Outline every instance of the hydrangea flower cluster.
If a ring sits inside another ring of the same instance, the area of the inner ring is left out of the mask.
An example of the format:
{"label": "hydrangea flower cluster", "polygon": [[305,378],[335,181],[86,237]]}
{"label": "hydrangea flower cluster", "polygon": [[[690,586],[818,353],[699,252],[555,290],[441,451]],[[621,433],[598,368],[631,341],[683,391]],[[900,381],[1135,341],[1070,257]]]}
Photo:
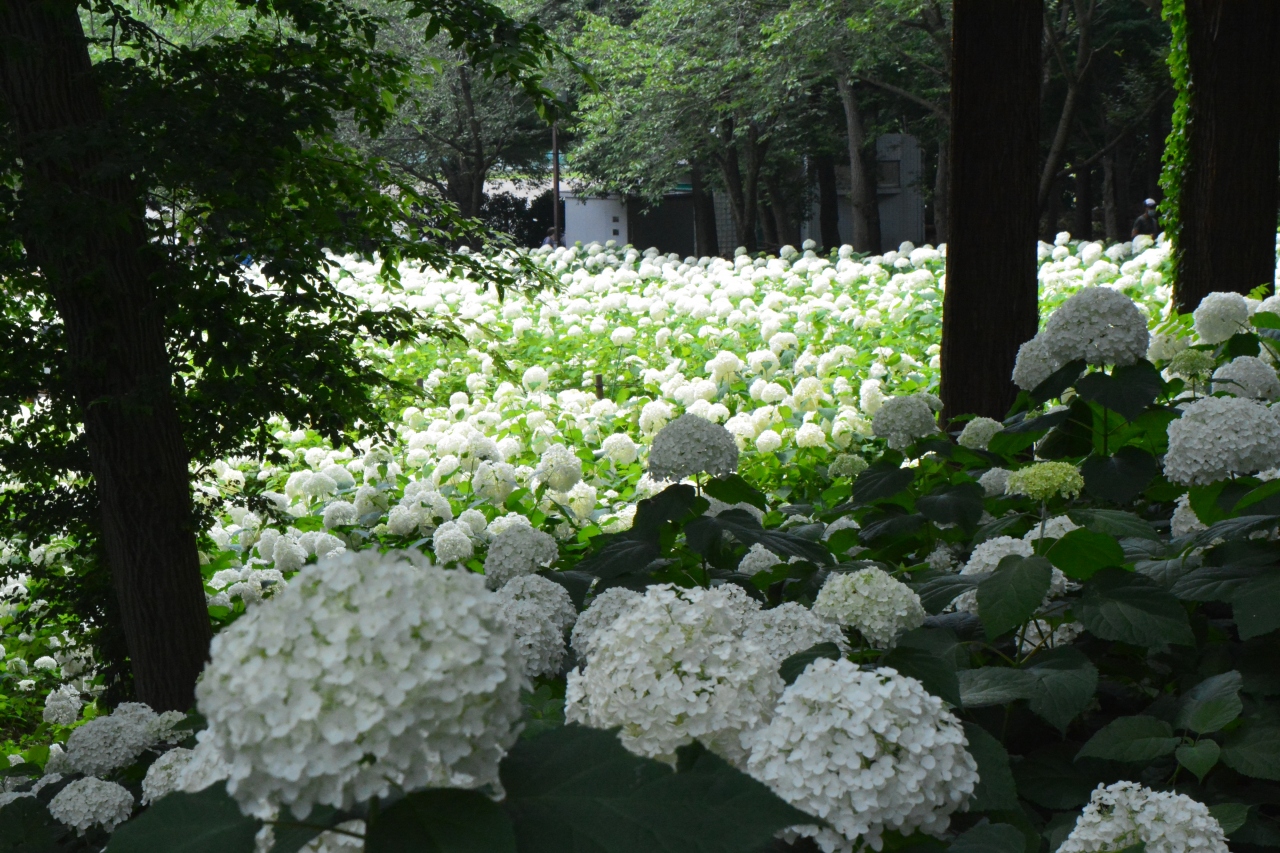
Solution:
{"label": "hydrangea flower cluster", "polygon": [[588,662],[594,650],[597,638],[611,627],[616,618],[642,598],[642,594],[623,587],[611,587],[595,595],[587,609],[579,614],[571,632],[570,644],[579,661],[583,663]]}
{"label": "hydrangea flower cluster", "polygon": [[734,762],[746,757],[739,736],[757,726],[767,716],[783,686],[774,656],[747,632],[759,607],[735,584],[709,589],[683,589],[669,585],[650,586],[642,597],[614,619],[610,628],[596,635],[586,667],[568,674],[565,720],[602,728],[620,727],[621,743],[636,754],[672,762],[677,748],[696,740]]}
{"label": "hydrangea flower cluster", "polygon": [[142,782],[142,804],[146,805],[156,801],[174,791],[182,789],[183,776],[195,753],[191,750],[178,747],[164,753],[151,764]]}
{"label": "hydrangea flower cluster", "polygon": [[1058,849],[1059,853],[1106,853],[1145,844],[1146,853],[1227,853],[1228,847],[1222,828],[1203,803],[1173,792],[1157,792],[1132,782],[1122,781],[1095,789],[1087,805],[1068,837]]}
{"label": "hydrangea flower cluster", "polygon": [[870,643],[878,648],[891,648],[900,634],[923,625],[926,614],[919,597],[914,590],[878,568],[870,567],[852,573],[834,572],[828,576],[814,602],[813,614],[859,632]]}
{"label": "hydrangea flower cluster", "polygon": [[132,763],[148,749],[171,736],[172,728],[186,717],[178,712],[155,713],[148,705],[137,703],[121,703],[110,716],[96,718],[75,729],[68,738],[64,760],[66,768],[88,775],[103,775]]}
{"label": "hydrangea flower cluster", "polygon": [[1073,498],[1079,495],[1084,486],[1084,481],[1077,467],[1069,463],[1056,461],[1039,462],[1010,473],[1006,482],[1006,493],[1026,495],[1036,501],[1046,501],[1056,497]]}
{"label": "hydrangea flower cluster", "polygon": [[934,414],[935,408],[926,395],[915,395],[890,397],[873,416],[872,431],[876,436],[886,439],[889,447],[901,450],[918,439],[938,432]]}
{"label": "hydrangea flower cluster", "polygon": [[568,593],[562,585],[537,575],[525,574],[510,580],[497,593],[503,617],[512,627],[524,665],[524,673],[528,676],[553,675],[560,670],[565,651],[565,636],[576,620],[577,612]]}
{"label": "hydrangea flower cluster", "polygon": [[72,782],[56,794],[48,804],[49,813],[57,821],[76,830],[77,835],[83,836],[88,829],[96,826],[110,832],[117,826],[129,819],[134,807],[134,797],[128,790],[119,784],[88,776]]}
{"label": "hydrangea flower cluster", "polygon": [[978,417],[967,422],[956,441],[962,446],[972,449],[987,450],[991,440],[996,434],[1004,429],[1004,425],[994,419],[983,417]]}
{"label": "hydrangea flower cluster", "polygon": [[228,791],[247,813],[265,816],[282,807],[304,819],[317,804],[345,808],[387,793],[392,786],[411,791],[427,787],[476,787],[496,782],[499,758],[514,740],[525,664],[498,603],[479,575],[435,568],[413,553],[361,551],[343,554],[304,569],[279,593],[214,637],[210,662],[197,689],[198,707],[210,725],[201,735],[201,746],[216,751],[229,768]]}
{"label": "hydrangea flower cluster", "polygon": [[1109,287],[1087,287],[1080,290],[1050,314],[1040,337],[1050,360],[1060,366],[1080,358],[1093,365],[1129,365],[1145,357],[1149,344],[1148,322],[1146,317],[1131,298]]}
{"label": "hydrangea flower cluster", "polygon": [[558,547],[552,536],[534,528],[526,522],[514,524],[496,535],[490,543],[484,564],[484,571],[486,582],[490,589],[498,589],[512,579],[520,576],[533,574],[555,562],[558,557]]}
{"label": "hydrangea flower cluster", "polygon": [[1273,368],[1262,359],[1252,356],[1240,356],[1213,372],[1213,393],[1228,393],[1232,395],[1270,402],[1280,398],[1280,379]]}
{"label": "hydrangea flower cluster", "polygon": [[62,726],[69,726],[79,719],[83,704],[79,691],[74,685],[64,684],[46,696],[43,719],[47,722]]}
{"label": "hydrangea flower cluster", "polygon": [[813,837],[825,853],[850,853],[862,844],[881,850],[884,830],[940,834],[948,827],[951,813],[963,807],[978,783],[977,767],[959,721],[917,681],[884,667],[868,673],[847,660],[817,659],[784,692],[770,723],[752,734],[747,770],[785,800],[828,824],[796,827],[797,832]]}
{"label": "hydrangea flower cluster", "polygon": [[778,662],[820,643],[834,643],[842,649],[846,649],[848,645],[838,624],[821,618],[812,611],[795,602],[786,602],[778,606],[758,611],[756,617],[746,629],[746,636],[758,640]]}
{"label": "hydrangea flower cluster", "polygon": [[685,414],[664,426],[653,439],[649,455],[649,474],[656,480],[678,480],[704,473],[720,477],[735,472],[738,466],[739,449],[731,433],[723,427],[693,414]]}
{"label": "hydrangea flower cluster", "polygon": [[1170,481],[1187,485],[1207,484],[1238,474],[1249,474],[1280,465],[1280,419],[1265,406],[1252,400],[1236,397],[1209,397],[1185,406],[1181,416],[1168,425],[1169,448],[1164,461],[1164,471]]}
{"label": "hydrangea flower cluster", "polygon": [[1227,292],[1214,292],[1204,297],[1193,313],[1194,330],[1204,344],[1216,344],[1224,342],[1236,334],[1247,330],[1250,311],[1248,303],[1241,294]]}

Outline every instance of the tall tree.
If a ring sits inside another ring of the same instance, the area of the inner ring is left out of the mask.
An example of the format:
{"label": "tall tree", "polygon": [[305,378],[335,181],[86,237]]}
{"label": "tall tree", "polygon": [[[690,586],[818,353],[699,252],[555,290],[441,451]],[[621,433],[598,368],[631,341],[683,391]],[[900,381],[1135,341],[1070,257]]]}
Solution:
{"label": "tall tree", "polygon": [[[363,333],[391,341],[434,331],[428,320],[399,311],[379,317],[340,294],[329,277],[329,252],[379,254],[389,275],[404,256],[430,263],[479,263],[441,248],[461,224],[452,210],[336,140],[337,114],[349,113],[369,132],[381,131],[406,78],[404,62],[375,48],[378,19],[333,0],[268,0],[240,5],[263,23],[198,46],[175,43],[116,3],[83,8],[74,0],[4,0],[0,7],[0,288],[13,309],[0,316],[0,333],[10,350],[0,369],[0,413],[10,427],[0,438],[0,468],[10,477],[1,503],[9,529],[45,538],[75,527],[97,538],[80,544],[87,554],[102,554],[110,574],[137,697],[160,710],[189,708],[211,636],[197,556],[198,510],[191,499],[190,466],[271,445],[269,419],[279,415],[339,440],[358,422],[381,423],[373,395],[386,380],[346,343]],[[482,0],[420,2],[414,9],[495,73],[508,75],[536,98],[546,96],[536,70],[553,52],[539,27],[524,27]],[[102,22],[106,47],[93,62],[81,16]],[[268,284],[244,268],[251,256]]]}
{"label": "tall tree", "polygon": [[1180,311],[1192,311],[1206,294],[1215,291],[1245,292],[1274,281],[1276,261],[1277,183],[1280,178],[1280,4],[1266,0],[1185,0],[1185,51],[1188,73],[1184,127],[1186,152],[1177,205],[1175,300]]}
{"label": "tall tree", "polygon": [[944,423],[964,413],[1003,418],[1017,393],[1010,378],[1019,346],[1034,335],[1037,329],[1036,204],[1038,169],[1040,54],[1043,3],[1038,0],[956,0],[953,15],[953,76],[951,94],[950,178],[951,239],[948,245],[941,360],[941,391]]}

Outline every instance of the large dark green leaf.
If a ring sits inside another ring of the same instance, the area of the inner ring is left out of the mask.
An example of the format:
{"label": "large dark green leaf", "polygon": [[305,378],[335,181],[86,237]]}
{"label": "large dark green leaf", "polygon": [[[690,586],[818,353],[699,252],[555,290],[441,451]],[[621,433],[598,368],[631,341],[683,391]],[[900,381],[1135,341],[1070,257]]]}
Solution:
{"label": "large dark green leaf", "polygon": [[1273,570],[1243,585],[1234,595],[1232,599],[1233,612],[1241,640],[1247,640],[1267,634],[1280,628],[1280,571]]}
{"label": "large dark green leaf", "polygon": [[1175,756],[1179,764],[1196,776],[1197,780],[1202,781],[1205,776],[1218,762],[1221,754],[1221,747],[1214,740],[1204,739],[1197,743],[1179,746],[1175,751]]}
{"label": "large dark green leaf", "polygon": [[1070,722],[1088,707],[1097,688],[1098,670],[1081,651],[1071,647],[1063,647],[1042,652],[1036,655],[1027,669],[1036,679],[1030,701],[1031,710],[1064,733]]}
{"label": "large dark green leaf", "polygon": [[828,564],[834,562],[830,552],[824,545],[785,531],[763,528],[753,514],[741,509],[731,509],[722,512],[710,520],[722,530],[731,534],[739,541],[748,546],[759,544],[775,554],[785,558],[796,557],[820,564]]}
{"label": "large dark green leaf", "polygon": [[514,824],[520,853],[563,853],[569,851],[600,853],[741,853],[765,847],[778,830],[815,820],[779,799],[768,788],[703,750],[677,773],[665,764],[633,756],[620,745],[614,733],[572,725],[517,744],[501,763],[501,779],[507,795],[503,805]]}
{"label": "large dark green leaf", "polygon": [[945,575],[925,582],[915,588],[927,612],[937,615],[959,595],[978,586],[982,576],[974,575]]}
{"label": "large dark green leaf", "polygon": [[961,483],[956,485],[939,489],[930,495],[917,498],[916,509],[929,520],[937,524],[957,525],[970,530],[976,526],[984,510],[985,490],[976,483]]}
{"label": "large dark green leaf", "polygon": [[1082,398],[1096,403],[1118,413],[1130,422],[1136,419],[1156,398],[1163,391],[1164,383],[1159,372],[1150,362],[1143,360],[1134,364],[1116,368],[1110,376],[1100,373],[1090,373],[1075,384],[1076,391]]}
{"label": "large dark green leaf", "polygon": [[1181,599],[1189,601],[1215,601],[1228,602],[1232,600],[1234,593],[1252,579],[1259,576],[1262,571],[1259,567],[1239,564],[1223,566],[1205,566],[1189,572],[1176,580],[1170,589],[1171,594]]}
{"label": "large dark green leaf", "polygon": [[1014,810],[1018,808],[1016,785],[1011,771],[1008,753],[1002,744],[997,739],[976,723],[966,722],[964,728],[968,744],[967,749],[978,764],[979,782],[969,802],[969,810],[977,812]]}
{"label": "large dark green leaf", "polygon": [[1242,692],[1253,695],[1266,696],[1280,695],[1280,666],[1276,665],[1280,658],[1280,633],[1253,638],[1243,643],[1236,660],[1236,665],[1243,678]]}
{"label": "large dark green leaf", "polygon": [[1167,722],[1150,716],[1139,715],[1117,718],[1095,734],[1078,753],[1078,758],[1096,758],[1128,763],[1142,763],[1173,753],[1180,741],[1173,733],[1173,729]]}
{"label": "large dark green leaf", "polygon": [[1001,823],[989,823],[984,821],[957,837],[948,848],[948,853],[1025,853],[1026,841],[1022,831],[1012,825]]}
{"label": "large dark green leaf", "polygon": [[1052,578],[1052,565],[1040,556],[1024,557],[1013,555],[1002,559],[996,570],[979,583],[977,593],[979,616],[989,638],[994,639],[1030,620],[1049,591]]}
{"label": "large dark green leaf", "polygon": [[1086,456],[1093,450],[1092,422],[1092,413],[1084,401],[1077,398],[1070,408],[1070,418],[1050,431],[1036,446],[1036,456],[1043,459],[1058,460]]}
{"label": "large dark green leaf", "polygon": [[108,844],[107,853],[236,853],[254,850],[256,834],[261,826],[260,822],[243,814],[222,785],[217,784],[197,793],[174,792],[162,798],[138,816],[117,828]]}
{"label": "large dark green leaf", "polygon": [[1245,824],[1251,807],[1240,803],[1219,803],[1209,808],[1210,813],[1220,824],[1224,832],[1229,836]]}
{"label": "large dark green leaf", "polygon": [[1099,638],[1150,647],[1159,647],[1168,644],[1194,645],[1194,639],[1186,612],[1175,598],[1148,577],[1109,567],[1088,580],[1075,613],[1087,630]]}
{"label": "large dark green leaf", "polygon": [[1280,781],[1280,727],[1260,725],[1245,725],[1229,734],[1225,741],[1222,753],[1223,763],[1240,773],[1255,778]]}
{"label": "large dark green leaf", "polygon": [[1034,695],[1036,679],[1029,671],[1004,667],[982,667],[977,669],[963,670],[958,673],[963,707],[970,708],[1005,704],[1022,699],[1030,699]]}
{"label": "large dark green leaf", "polygon": [[1125,561],[1124,550],[1113,536],[1083,528],[1070,531],[1053,543],[1044,555],[1047,560],[1069,577],[1078,580],[1087,580],[1103,568],[1123,565]]}
{"label": "large dark green leaf", "polygon": [[969,654],[966,647],[959,639],[954,631],[944,627],[924,626],[901,634],[897,640],[897,647],[915,648],[926,651],[943,660],[954,670],[968,667]]}
{"label": "large dark green leaf", "polygon": [[65,849],[58,840],[66,835],[68,830],[53,819],[44,803],[34,797],[24,797],[17,799],[0,809],[0,850],[4,853],[60,853]]}
{"label": "large dark green leaf", "polygon": [[1161,470],[1159,462],[1147,451],[1131,446],[1121,447],[1113,456],[1090,455],[1081,465],[1086,491],[1095,497],[1119,504],[1129,503],[1144,491]]}
{"label": "large dark green leaf", "polygon": [[857,503],[864,504],[891,497],[905,490],[914,479],[915,470],[911,468],[903,468],[890,459],[874,462],[855,479],[852,489],[852,498]]}
{"label": "large dark green leaf", "polygon": [[1019,527],[1027,523],[1027,516],[1019,513],[1012,513],[993,520],[983,525],[975,532],[972,542],[974,546],[990,539],[1005,535],[1012,535],[1017,536],[1022,535],[1020,531],[1015,532]]}
{"label": "large dark green leaf", "polygon": [[579,562],[575,568],[578,571],[590,574],[602,579],[610,579],[639,572],[662,555],[658,542],[645,539],[618,538],[608,543],[597,553]]}
{"label": "large dark green leaf", "polygon": [[791,685],[808,666],[816,660],[825,658],[838,661],[843,655],[835,642],[825,642],[814,645],[809,648],[791,655],[782,661],[779,667],[779,673],[786,684]]}
{"label": "large dark green leaf", "polygon": [[1243,710],[1243,703],[1239,696],[1239,692],[1243,685],[1243,678],[1239,672],[1233,670],[1228,672],[1206,678],[1188,692],[1181,700],[1175,724],[1177,728],[1189,730],[1200,735],[1218,731],[1236,719]]}
{"label": "large dark green leaf", "polygon": [[745,503],[767,512],[767,503],[764,495],[736,473],[725,476],[708,480],[703,486],[704,492],[714,498],[728,504]]}
{"label": "large dark green leaf", "polygon": [[1043,404],[1053,399],[1059,398],[1065,390],[1073,386],[1087,368],[1087,362],[1083,359],[1078,359],[1068,363],[1053,373],[1030,392],[1031,399],[1038,404]]}
{"label": "large dark green leaf", "polygon": [[273,824],[273,843],[268,853],[295,853],[322,832],[342,822],[339,812],[328,806],[320,806],[312,810],[306,821],[295,821],[290,814],[286,813],[284,819]]}
{"label": "large dark green leaf", "polygon": [[1271,480],[1249,491],[1235,503],[1233,511],[1238,514],[1248,509],[1252,515],[1263,514],[1280,514],[1280,480]]}
{"label": "large dark green leaf", "polygon": [[365,853],[515,853],[517,848],[515,831],[509,818],[501,806],[477,791],[449,789],[434,789],[410,794],[381,813],[366,832]]}
{"label": "large dark green leaf", "polygon": [[1072,509],[1067,514],[1072,521],[1091,531],[1110,535],[1118,539],[1131,538],[1141,538],[1159,541],[1159,536],[1150,523],[1128,511],[1101,509]]}
{"label": "large dark green leaf", "polygon": [[881,658],[880,665],[890,667],[905,675],[919,680],[926,690],[955,706],[960,706],[961,700],[957,673],[954,662],[925,649],[899,645]]}
{"label": "large dark green leaf", "polygon": [[1075,809],[1087,803],[1098,780],[1089,770],[1093,762],[1086,760],[1078,762],[1074,761],[1076,748],[1068,743],[1051,743],[1014,765],[1013,770],[1020,796],[1040,806],[1056,810]]}
{"label": "large dark green leaf", "polygon": [[1032,434],[1043,433],[1064,423],[1070,415],[1069,409],[1060,409],[1060,410],[1032,418],[1025,418],[1011,423],[1006,421],[1005,428],[994,437],[991,444],[995,445],[995,439],[1006,435]]}
{"label": "large dark green leaf", "polygon": [[1193,547],[1206,547],[1219,539],[1228,540],[1244,538],[1260,530],[1270,530],[1280,523],[1280,515],[1250,515],[1218,521],[1196,535],[1192,540]]}
{"label": "large dark green leaf", "polygon": [[870,544],[885,538],[893,539],[911,534],[923,527],[926,521],[925,516],[919,513],[901,515],[895,515],[865,524],[859,532],[859,537],[862,542]]}

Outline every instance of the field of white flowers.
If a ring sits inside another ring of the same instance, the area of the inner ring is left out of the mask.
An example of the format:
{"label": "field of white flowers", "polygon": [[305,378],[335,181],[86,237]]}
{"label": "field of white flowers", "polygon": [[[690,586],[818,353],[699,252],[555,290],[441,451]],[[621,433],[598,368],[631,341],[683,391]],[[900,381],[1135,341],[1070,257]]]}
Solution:
{"label": "field of white flowers", "polygon": [[[1275,619],[1195,608],[1272,582],[1273,471],[1280,463],[1280,424],[1265,404],[1280,397],[1274,354],[1278,301],[1212,296],[1194,319],[1171,314],[1166,248],[1145,238],[1109,247],[1064,236],[1039,248],[1044,331],[1019,357],[1020,412],[1003,425],[979,418],[954,441],[934,425],[945,254],[927,245],[871,257],[784,248],[781,257],[696,260],[597,244],[534,255],[560,286],[501,297],[480,282],[406,268],[391,285],[370,264],[340,260],[338,286],[364,304],[427,311],[456,325],[461,338],[370,351],[417,399],[396,411],[395,434],[334,446],[281,422],[279,458],[224,460],[197,474],[197,494],[218,520],[201,540],[210,616],[221,627],[192,721],[124,705],[108,717],[96,705],[95,663],[71,631],[2,636],[9,696],[43,697],[45,725],[11,752],[0,808],[22,806],[24,826],[75,828],[87,849],[131,850],[158,843],[168,825],[207,819],[273,850],[393,849],[405,830],[374,806],[420,790],[500,790],[519,850],[564,849],[538,831],[522,791],[539,742],[590,752],[572,733],[614,728],[628,753],[687,771],[693,743],[757,786],[758,835],[732,836],[750,850],[777,831],[813,838],[824,851],[933,849],[1020,851],[1226,851],[1226,839],[1266,846],[1280,827],[1241,791],[1266,778],[1275,725],[1251,703],[1276,691],[1255,669]],[[240,808],[218,818],[216,802],[184,814],[135,809],[222,781]],[[57,564],[64,543],[9,543],[10,563]],[[38,607],[17,576],[5,590],[0,630],[20,611]],[[1200,571],[1238,566],[1211,591],[1178,587]],[[283,812],[304,820],[317,808],[325,817],[288,847]],[[1203,651],[1214,630],[1232,635],[1225,659]],[[1163,682],[1132,668],[1199,673]],[[1171,645],[1197,650],[1165,663]]]}

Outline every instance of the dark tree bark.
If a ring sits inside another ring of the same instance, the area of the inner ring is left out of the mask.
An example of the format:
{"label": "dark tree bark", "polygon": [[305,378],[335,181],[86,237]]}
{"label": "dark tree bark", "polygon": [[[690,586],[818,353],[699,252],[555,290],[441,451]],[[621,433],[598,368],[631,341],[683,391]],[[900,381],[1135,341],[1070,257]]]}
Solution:
{"label": "dark tree bark", "polygon": [[1011,375],[1019,346],[1033,336],[1037,330],[1036,210],[1039,163],[1039,76],[1043,5],[1041,0],[955,0],[953,16],[953,65],[950,181],[951,223],[943,317],[941,390],[944,424],[963,413],[1003,418],[1017,393]]}
{"label": "dark tree bark", "polygon": [[[745,134],[736,131],[733,120],[721,121],[720,127],[724,148],[718,159],[734,219],[738,246],[753,252],[757,249],[757,229],[759,225],[759,179],[764,157],[768,144],[760,141],[758,129],[754,123],[748,123]],[[739,143],[743,151],[739,155]]]}
{"label": "dark tree bark", "polygon": [[838,196],[836,174],[833,159],[830,155],[819,155],[815,161],[819,200],[819,219],[820,241],[824,249],[828,250],[840,246]]}
{"label": "dark tree bark", "polygon": [[777,225],[777,215],[773,204],[766,202],[761,202],[759,206],[759,220],[763,241],[761,249],[772,254],[776,254],[781,245]]}
{"label": "dark tree bark", "polygon": [[695,228],[695,253],[700,257],[714,257],[720,254],[715,214],[714,199],[706,184],[705,174],[701,165],[695,162],[691,167],[692,198],[694,206]]}
{"label": "dark tree bark", "polygon": [[1204,296],[1213,291],[1247,292],[1260,285],[1273,283],[1276,263],[1277,181],[1280,176],[1280,110],[1277,102],[1280,67],[1280,4],[1270,0],[1186,0],[1187,44],[1191,78],[1187,165],[1177,206],[1182,226],[1176,246],[1175,302],[1181,312],[1194,310]]}
{"label": "dark tree bark", "polygon": [[837,76],[837,86],[846,120],[846,131],[851,179],[850,196],[852,212],[852,246],[856,251],[877,253],[881,251],[881,239],[875,176],[868,167],[864,153],[866,138],[856,95],[851,80],[843,76]]}
{"label": "dark tree bark", "polygon": [[1106,239],[1113,241],[1119,241],[1125,239],[1121,234],[1121,228],[1118,202],[1117,197],[1115,154],[1107,154],[1102,158],[1103,170],[1103,192],[1104,226]]}
{"label": "dark tree bark", "polygon": [[66,365],[82,418],[101,510],[101,536],[120,610],[138,697],[158,710],[186,710],[192,706],[194,685],[207,657],[210,631],[198,561],[189,478],[189,456],[173,402],[172,372],[166,347],[163,313],[155,294],[163,266],[150,247],[144,227],[145,201],[143,190],[113,160],[112,133],[94,77],[76,4],[70,0],[6,0],[0,4],[0,92],[22,162],[19,222],[24,248],[52,294],[67,335]]}
{"label": "dark tree bark", "polygon": [[1094,190],[1093,172],[1088,168],[1079,168],[1075,175],[1075,205],[1071,232],[1073,237],[1080,240],[1093,240],[1094,236],[1093,224]]}
{"label": "dark tree bark", "polygon": [[949,193],[950,157],[949,138],[941,137],[938,143],[938,152],[937,169],[935,179],[933,212],[936,244],[948,243],[950,232],[950,204]]}

